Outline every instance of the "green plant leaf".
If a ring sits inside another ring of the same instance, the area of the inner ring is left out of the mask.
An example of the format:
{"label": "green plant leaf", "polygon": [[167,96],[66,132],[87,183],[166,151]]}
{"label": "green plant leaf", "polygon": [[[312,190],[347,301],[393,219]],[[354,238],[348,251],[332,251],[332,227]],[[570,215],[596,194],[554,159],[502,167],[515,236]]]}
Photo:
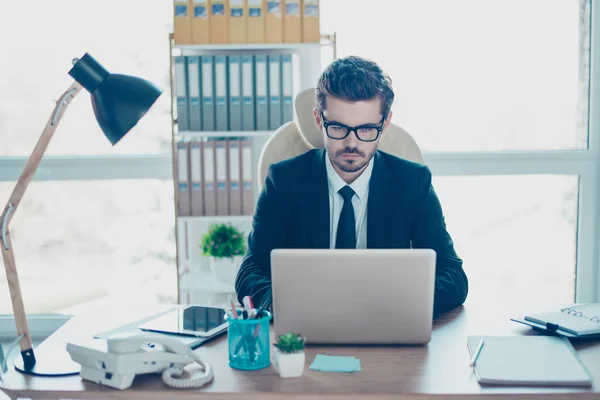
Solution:
{"label": "green plant leaf", "polygon": [[204,255],[217,258],[232,258],[236,256],[241,256],[245,254],[246,250],[245,238],[244,234],[235,227],[230,224],[220,223],[210,225],[208,231],[202,236],[201,247]]}

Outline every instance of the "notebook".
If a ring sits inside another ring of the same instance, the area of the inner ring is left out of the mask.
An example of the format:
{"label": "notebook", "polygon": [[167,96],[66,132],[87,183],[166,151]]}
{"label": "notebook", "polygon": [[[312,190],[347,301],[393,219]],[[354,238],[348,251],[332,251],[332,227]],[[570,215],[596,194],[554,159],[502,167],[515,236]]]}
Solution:
{"label": "notebook", "polygon": [[526,324],[535,328],[568,337],[583,337],[600,335],[600,303],[589,303],[563,308],[557,311],[531,315],[525,316],[524,319],[512,319],[513,321]]}
{"label": "notebook", "polygon": [[577,386],[588,387],[592,385],[592,379],[567,338],[552,336],[543,336],[468,336],[468,348],[472,358],[482,338],[484,342],[474,367],[476,377],[479,383],[493,385],[534,386]]}

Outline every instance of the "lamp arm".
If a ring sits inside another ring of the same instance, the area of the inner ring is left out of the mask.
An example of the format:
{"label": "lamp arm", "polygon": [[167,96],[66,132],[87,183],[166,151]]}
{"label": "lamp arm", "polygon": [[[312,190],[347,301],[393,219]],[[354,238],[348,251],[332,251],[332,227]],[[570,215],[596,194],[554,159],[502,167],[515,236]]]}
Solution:
{"label": "lamp arm", "polygon": [[13,251],[9,229],[10,222],[21,200],[37,169],[58,124],[71,100],[78,94],[82,87],[76,80],[60,98],[21,174],[2,214],[0,219],[1,223],[1,247],[13,309],[18,336],[24,334],[20,342],[25,367],[35,365],[35,358],[33,352],[32,343],[26,318]]}

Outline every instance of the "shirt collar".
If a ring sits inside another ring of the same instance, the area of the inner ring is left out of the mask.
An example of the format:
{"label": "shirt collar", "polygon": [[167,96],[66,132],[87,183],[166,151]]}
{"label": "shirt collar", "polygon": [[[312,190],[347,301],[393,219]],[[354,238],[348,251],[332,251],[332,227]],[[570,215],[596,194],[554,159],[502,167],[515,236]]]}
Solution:
{"label": "shirt collar", "polygon": [[[349,185],[355,192],[359,199],[361,199],[366,195],[372,173],[373,165],[375,158],[373,156],[365,169],[357,179]],[[346,186],[346,182],[341,178],[335,170],[332,164],[328,154],[325,154],[326,162],[326,169],[330,193],[337,193],[342,187]]]}

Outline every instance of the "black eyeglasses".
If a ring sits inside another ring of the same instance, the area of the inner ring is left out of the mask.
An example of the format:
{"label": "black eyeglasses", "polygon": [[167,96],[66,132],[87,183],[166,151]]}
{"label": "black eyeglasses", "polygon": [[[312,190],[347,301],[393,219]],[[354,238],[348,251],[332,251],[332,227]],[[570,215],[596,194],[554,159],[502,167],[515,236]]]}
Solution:
{"label": "black eyeglasses", "polygon": [[354,132],[359,140],[366,142],[373,142],[378,138],[383,129],[385,117],[383,119],[381,125],[375,126],[368,124],[352,127],[339,123],[330,123],[326,121],[321,111],[321,116],[326,133],[329,138],[336,140],[343,140],[348,136],[350,132]]}

